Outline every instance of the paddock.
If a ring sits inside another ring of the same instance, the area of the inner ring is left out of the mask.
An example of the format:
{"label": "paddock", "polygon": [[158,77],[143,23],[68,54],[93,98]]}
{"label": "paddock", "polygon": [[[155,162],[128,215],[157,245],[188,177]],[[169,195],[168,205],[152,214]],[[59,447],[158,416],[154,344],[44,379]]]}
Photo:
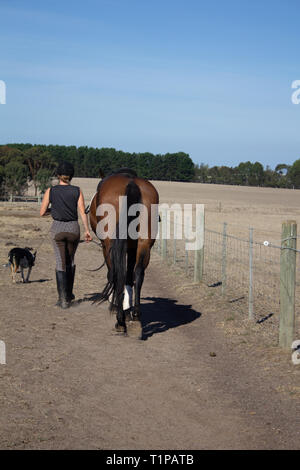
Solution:
{"label": "paddock", "polygon": [[[0,283],[1,300],[0,339],[6,346],[6,364],[0,364],[1,393],[0,398],[0,448],[5,449],[201,449],[299,449],[299,418],[296,411],[300,405],[299,368],[291,362],[291,352],[282,351],[268,332],[268,319],[260,325],[250,321],[204,283],[194,283],[180,267],[168,266],[154,249],[142,292],[142,320],[145,337],[143,341],[117,335],[114,331],[115,316],[109,313],[106,303],[98,307],[87,301],[79,302],[65,312],[55,308],[56,294],[52,248],[46,235],[51,220],[39,218],[36,203],[0,203],[1,228],[0,233],[1,264],[5,264],[8,251],[13,246],[40,246],[29,284],[12,284],[8,268],[2,267]],[[156,182],[162,202],[174,202],[176,193],[182,202],[206,203],[207,226],[212,230],[226,221],[233,226],[237,223],[236,236],[251,224],[261,231],[264,240],[266,227],[277,238],[283,219],[292,218],[299,222],[298,192],[255,188],[211,187],[178,183]],[[85,270],[98,267],[103,257],[95,244],[81,244],[76,255],[78,270],[74,291],[77,301],[101,290],[106,281],[106,271],[90,272]],[[76,181],[83,188],[87,202],[93,193],[96,180]]]}

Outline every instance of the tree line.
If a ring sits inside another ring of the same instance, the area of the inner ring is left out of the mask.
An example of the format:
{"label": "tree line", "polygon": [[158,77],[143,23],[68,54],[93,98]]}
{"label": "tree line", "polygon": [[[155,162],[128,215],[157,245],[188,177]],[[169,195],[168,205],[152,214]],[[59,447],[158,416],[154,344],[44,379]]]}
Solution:
{"label": "tree line", "polygon": [[199,165],[195,164],[195,181],[202,183],[254,186],[281,188],[287,188],[300,189],[300,158],[291,165],[283,164],[277,164],[273,171],[268,165],[265,170],[263,166],[260,162],[253,163],[249,161],[240,163],[237,167],[217,166],[210,167],[207,165],[202,163]]}
{"label": "tree line", "polygon": [[27,184],[32,181],[36,195],[38,191],[43,193],[50,184],[56,168],[63,161],[70,161],[74,166],[76,177],[94,177],[98,178],[122,167],[127,167],[136,171],[139,176],[149,179],[179,181],[192,181],[194,177],[194,164],[189,155],[183,152],[161,154],[155,155],[151,153],[133,153],[125,152],[111,148],[101,148],[49,145],[14,144],[0,145],[0,184],[4,192],[12,194],[22,194],[26,189]]}
{"label": "tree line", "polygon": [[182,152],[161,154],[124,152],[113,148],[102,148],[50,145],[12,144],[0,145],[0,191],[2,195],[21,195],[25,193],[31,181],[36,193],[45,193],[46,188],[50,186],[57,167],[62,161],[69,161],[74,165],[76,177],[94,177],[99,178],[121,167],[128,167],[136,171],[139,176],[147,179],[222,184],[295,188],[300,188],[300,159],[295,161],[293,165],[280,164],[273,170],[269,167],[264,168],[261,163],[244,162],[235,167],[219,166],[210,167],[205,164],[195,164],[187,153]]}

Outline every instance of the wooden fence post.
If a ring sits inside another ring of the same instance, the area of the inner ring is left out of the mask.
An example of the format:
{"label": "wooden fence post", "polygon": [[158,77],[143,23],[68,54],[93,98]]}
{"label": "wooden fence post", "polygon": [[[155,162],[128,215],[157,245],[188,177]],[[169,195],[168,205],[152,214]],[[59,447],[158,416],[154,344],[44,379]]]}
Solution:
{"label": "wooden fence post", "polygon": [[194,282],[200,282],[203,276],[204,256],[204,244],[205,226],[204,205],[202,204],[196,207],[196,246],[194,264]]}
{"label": "wooden fence post", "polygon": [[279,346],[285,349],[290,349],[294,338],[295,322],[295,295],[296,273],[297,223],[293,221],[287,221],[282,224],[282,235],[280,261],[280,314],[279,337]]}
{"label": "wooden fence post", "polygon": [[223,233],[222,252],[222,294],[225,294],[226,290],[227,276],[226,270],[227,258],[227,224],[228,223],[224,222],[223,229]]}
{"label": "wooden fence post", "polygon": [[251,320],[255,319],[254,318],[253,305],[253,228],[250,228],[249,231],[249,284],[248,305],[248,318]]}
{"label": "wooden fence post", "polygon": [[178,219],[176,211],[174,212],[173,221],[174,226],[173,235],[173,264],[176,264],[177,260],[177,245],[176,247],[177,239],[177,229]]}

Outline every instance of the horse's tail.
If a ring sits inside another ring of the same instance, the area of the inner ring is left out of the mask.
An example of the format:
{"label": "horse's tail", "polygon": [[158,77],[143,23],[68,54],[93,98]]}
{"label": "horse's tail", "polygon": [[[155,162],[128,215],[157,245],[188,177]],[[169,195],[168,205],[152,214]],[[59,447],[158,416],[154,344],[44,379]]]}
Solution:
{"label": "horse's tail", "polygon": [[[109,296],[112,304],[117,307],[118,310],[121,310],[123,305],[124,291],[126,282],[127,264],[126,256],[127,252],[128,226],[132,217],[128,217],[128,209],[134,204],[141,202],[141,193],[137,184],[132,179],[126,187],[125,195],[127,198],[127,205],[124,205],[121,209],[121,214],[119,218],[121,221],[126,220],[126,234],[124,234],[124,230],[120,226],[119,221],[117,222],[116,227],[115,239],[114,239],[109,253],[110,259],[110,269],[108,273],[108,282],[104,290],[101,295],[102,300],[107,300]],[[126,210],[126,214],[122,211]],[[124,219],[123,215],[127,217]]]}

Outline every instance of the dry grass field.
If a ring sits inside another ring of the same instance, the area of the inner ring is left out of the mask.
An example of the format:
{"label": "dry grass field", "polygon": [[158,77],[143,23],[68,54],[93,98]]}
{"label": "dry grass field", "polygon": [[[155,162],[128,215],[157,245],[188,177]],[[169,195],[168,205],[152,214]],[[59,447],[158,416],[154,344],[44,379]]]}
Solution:
{"label": "dry grass field", "polygon": [[[187,204],[205,204],[206,218],[206,227],[213,230],[222,230],[222,224],[227,221],[230,233],[248,237],[248,230],[249,226],[254,227],[257,240],[265,240],[268,234],[270,241],[279,241],[281,237],[281,225],[284,220],[290,219],[295,220],[300,224],[300,191],[295,190],[236,186],[158,181],[152,181],[159,193],[161,202]],[[74,178],[72,183],[81,187],[87,201],[94,195],[99,180],[92,178]]]}
{"label": "dry grass field", "polygon": [[[282,223],[287,220],[294,220],[298,223],[300,236],[300,191],[284,189],[248,187],[159,181],[152,181],[159,193],[161,203],[174,204],[205,204],[205,255],[204,282],[211,284],[217,283],[221,280],[222,242],[223,223],[227,223],[227,282],[228,300],[241,299],[231,305],[233,309],[237,309],[245,314],[248,310],[249,250],[249,227],[253,228],[253,240],[258,243],[253,245],[253,265],[254,273],[253,280],[254,312],[256,317],[260,318],[272,312],[276,316],[268,322],[273,326],[275,336],[278,329],[280,250],[270,246],[266,247],[262,245],[265,240],[276,246],[281,246],[281,231]],[[188,260],[184,251],[184,242],[177,241],[177,265],[184,269],[192,278],[194,261],[193,253],[188,253]],[[80,178],[74,178],[74,183],[82,188],[87,202],[92,198],[98,183],[98,179]],[[300,309],[300,259],[298,255],[297,262],[297,286],[296,297],[297,309]],[[173,243],[170,239],[168,243],[168,261],[172,265],[173,253]],[[215,291],[221,291],[220,285]]]}
{"label": "dry grass field", "polygon": [[[152,181],[159,193],[161,202],[171,205],[175,203],[184,204],[205,204],[206,226],[210,230],[222,231],[222,226],[225,221],[228,225],[228,233],[248,238],[250,227],[254,228],[255,241],[263,241],[267,239],[275,243],[281,241],[281,225],[284,220],[294,220],[300,225],[300,191],[296,190],[223,185],[157,181]],[[74,178],[72,183],[81,187],[87,203],[90,201],[96,190],[99,179],[95,178]],[[33,194],[31,188],[28,194]]]}

